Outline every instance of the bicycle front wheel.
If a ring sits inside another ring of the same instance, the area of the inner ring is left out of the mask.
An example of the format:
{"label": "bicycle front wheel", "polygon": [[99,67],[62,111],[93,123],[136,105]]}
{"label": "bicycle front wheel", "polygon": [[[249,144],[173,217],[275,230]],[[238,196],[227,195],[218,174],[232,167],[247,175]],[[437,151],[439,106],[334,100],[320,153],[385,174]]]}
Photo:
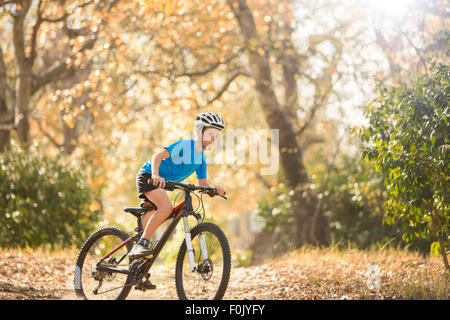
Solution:
{"label": "bicycle front wheel", "polygon": [[[191,229],[191,235],[194,258],[196,266],[196,270],[192,273],[187,251],[186,240],[183,241],[178,254],[175,273],[176,286],[178,297],[183,300],[218,300],[223,298],[228,284],[231,268],[231,257],[229,243],[224,233],[217,225],[210,223],[201,223]],[[200,245],[204,237],[204,246]]]}

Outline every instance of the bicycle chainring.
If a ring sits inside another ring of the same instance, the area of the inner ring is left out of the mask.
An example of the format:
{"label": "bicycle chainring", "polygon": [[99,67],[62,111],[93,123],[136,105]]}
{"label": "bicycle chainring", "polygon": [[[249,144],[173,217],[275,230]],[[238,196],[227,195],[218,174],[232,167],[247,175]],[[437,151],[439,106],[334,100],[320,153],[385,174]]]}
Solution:
{"label": "bicycle chainring", "polygon": [[135,259],[131,264],[129,269],[131,278],[133,284],[138,284],[142,280],[144,276],[144,272],[143,268],[141,268],[142,263],[146,260],[145,259],[139,258],[140,259]]}

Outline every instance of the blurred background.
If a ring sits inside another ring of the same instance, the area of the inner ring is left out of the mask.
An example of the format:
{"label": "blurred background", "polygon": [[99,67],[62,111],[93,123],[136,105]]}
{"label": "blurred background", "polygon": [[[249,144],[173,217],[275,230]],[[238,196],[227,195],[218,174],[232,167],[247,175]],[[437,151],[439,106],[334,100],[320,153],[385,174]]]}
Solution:
{"label": "blurred background", "polygon": [[[79,247],[93,230],[106,225],[117,225],[132,233],[136,221],[121,208],[139,206],[135,181],[137,172],[156,150],[181,138],[191,138],[195,115],[201,112],[216,112],[223,116],[229,129],[280,129],[280,168],[275,175],[262,175],[260,170],[265,164],[220,163],[208,165],[208,182],[225,186],[229,200],[205,197],[206,219],[221,224],[230,240],[235,264],[248,265],[307,244],[354,246],[362,249],[390,244],[428,253],[432,239],[416,239],[405,243],[398,225],[384,223],[385,179],[361,154],[357,129],[369,123],[364,113],[381,86],[397,86],[427,71],[432,62],[448,64],[450,5],[446,0],[327,0],[307,1],[249,0],[245,1],[93,0],[32,0],[14,1],[0,0],[0,221],[0,247]],[[248,151],[248,140],[236,139],[244,153]],[[170,193],[175,206],[183,196]],[[208,159],[215,155],[213,150],[206,152]],[[196,183],[195,174],[188,181]]]}

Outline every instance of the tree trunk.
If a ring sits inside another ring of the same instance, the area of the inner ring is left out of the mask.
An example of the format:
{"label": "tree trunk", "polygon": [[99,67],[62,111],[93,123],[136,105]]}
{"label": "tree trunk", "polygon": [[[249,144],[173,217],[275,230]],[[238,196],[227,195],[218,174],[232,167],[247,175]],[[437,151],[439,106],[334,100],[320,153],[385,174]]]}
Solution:
{"label": "tree trunk", "polygon": [[4,63],[3,56],[2,48],[0,46],[0,152],[3,152],[10,141],[10,132],[13,126],[13,119],[14,121],[13,115],[9,112],[7,102],[7,91],[6,68]]}
{"label": "tree trunk", "polygon": [[446,271],[450,273],[450,266],[447,257],[447,247],[444,241],[440,240],[439,243],[440,241],[441,254]]}
{"label": "tree trunk", "polygon": [[14,16],[13,33],[13,39],[15,54],[19,71],[19,75],[16,84],[17,97],[15,111],[15,122],[17,131],[18,139],[21,144],[27,144],[30,142],[29,121],[29,105],[31,96],[32,82],[32,62],[30,58],[26,56],[25,49],[25,39],[24,24],[26,16],[31,4],[31,0],[24,1],[22,6],[18,13]]}
{"label": "tree trunk", "polygon": [[[229,6],[238,22],[247,52],[250,68],[256,87],[257,95],[265,116],[266,121],[270,128],[279,130],[279,139],[280,161],[286,181],[290,188],[296,192],[292,197],[292,208],[298,231],[298,236],[295,240],[296,247],[306,243],[319,243],[324,244],[328,242],[327,235],[327,227],[323,225],[323,219],[318,219],[316,224],[313,223],[314,211],[315,206],[311,206],[308,202],[308,198],[303,198],[303,186],[308,183],[308,176],[303,161],[303,154],[296,138],[296,133],[284,110],[281,108],[274,91],[270,66],[267,54],[257,32],[255,23],[251,11],[244,0],[227,0]],[[317,230],[311,230],[314,226],[315,225]]]}
{"label": "tree trunk", "polygon": [[21,74],[17,82],[17,100],[16,113],[15,117],[17,120],[17,134],[19,142],[24,145],[30,142],[29,110],[29,105],[31,97],[31,69],[27,66],[21,66],[20,69]]}

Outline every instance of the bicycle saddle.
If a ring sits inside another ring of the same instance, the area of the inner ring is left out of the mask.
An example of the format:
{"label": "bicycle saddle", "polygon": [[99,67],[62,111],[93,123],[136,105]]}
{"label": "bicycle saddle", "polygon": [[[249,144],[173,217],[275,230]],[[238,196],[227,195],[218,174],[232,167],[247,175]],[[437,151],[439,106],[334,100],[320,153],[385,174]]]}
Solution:
{"label": "bicycle saddle", "polygon": [[148,211],[154,210],[156,208],[152,206],[146,206],[148,207],[144,207],[134,208],[133,207],[127,208],[123,208],[124,211],[132,214],[137,217],[144,214]]}

